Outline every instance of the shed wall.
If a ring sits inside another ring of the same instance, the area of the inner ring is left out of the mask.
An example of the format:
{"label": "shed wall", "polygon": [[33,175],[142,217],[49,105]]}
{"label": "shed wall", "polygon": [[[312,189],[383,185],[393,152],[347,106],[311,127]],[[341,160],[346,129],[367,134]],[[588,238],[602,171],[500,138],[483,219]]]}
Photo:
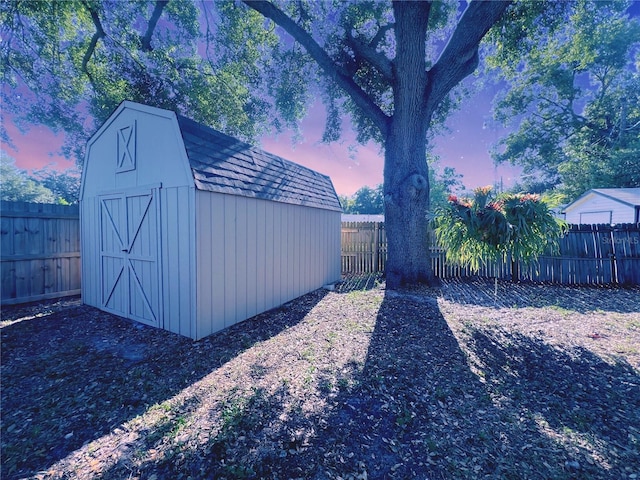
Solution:
{"label": "shed wall", "polygon": [[125,108],[111,118],[92,138],[88,146],[83,175],[82,195],[92,197],[105,192],[135,188],[147,185],[163,184],[164,188],[193,185],[193,180],[179,129],[173,113],[160,110],[161,115],[153,113],[159,109],[149,109],[139,105],[140,110],[136,108]]}
{"label": "shed wall", "polygon": [[195,285],[196,273],[194,189],[184,187],[160,189],[161,197],[161,263],[163,267],[162,283],[163,301],[164,329],[196,339],[196,326]]}
{"label": "shed wall", "polygon": [[635,209],[633,207],[597,194],[591,194],[582,201],[571,207],[566,210],[566,221],[571,224],[592,223],[606,223],[604,222],[594,222],[593,218],[609,218],[609,213],[612,224],[629,223],[635,222]]}
{"label": "shed wall", "polygon": [[196,191],[197,314],[197,338],[203,337],[277,306],[340,278],[340,212],[324,210],[237,196]]}
{"label": "shed wall", "polygon": [[[187,336],[195,338],[195,292],[192,287],[195,276],[194,237],[193,214],[193,189],[186,187],[158,189],[158,202],[160,227],[159,250],[159,277],[158,281],[160,308],[159,327]],[[81,205],[82,272],[83,274],[82,293],[83,303],[100,308],[104,308],[104,301],[102,297],[101,258],[102,241],[100,219],[100,196],[83,198]]]}

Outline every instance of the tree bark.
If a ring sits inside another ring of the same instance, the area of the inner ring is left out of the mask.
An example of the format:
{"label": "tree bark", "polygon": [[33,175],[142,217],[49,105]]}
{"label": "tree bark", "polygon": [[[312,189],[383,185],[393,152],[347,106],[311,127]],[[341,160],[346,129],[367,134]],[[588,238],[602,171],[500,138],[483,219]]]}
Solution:
{"label": "tree bark", "polygon": [[434,279],[430,261],[427,232],[428,227],[429,187],[426,157],[426,133],[432,113],[427,107],[427,98],[424,94],[427,83],[427,75],[424,49],[429,11],[429,4],[422,2],[399,2],[394,4],[397,49],[395,61],[394,110],[385,144],[384,183],[385,195],[385,227],[387,231],[388,253],[386,268],[386,283],[388,288],[396,288],[405,284],[432,283]]}
{"label": "tree bark", "polygon": [[393,115],[388,115],[357,83],[344,65],[338,65],[308,31],[269,1],[244,0],[245,4],[278,24],[302,45],[328,77],[335,81],[379,130],[384,141],[385,153],[384,177],[385,223],[388,242],[388,254],[386,266],[386,283],[388,288],[396,288],[406,284],[435,282],[430,260],[428,241],[429,184],[426,157],[426,136],[434,111],[454,86],[475,70],[478,63],[478,44],[489,29],[500,17],[510,2],[488,1],[470,2],[437,62],[429,70],[426,65],[425,48],[431,1],[403,1],[393,2],[396,55],[394,59],[386,59],[376,48],[377,43],[390,27],[378,33],[369,44],[347,32],[345,41],[353,51],[356,59],[366,62],[379,72],[393,91]]}
{"label": "tree bark", "polygon": [[388,246],[386,268],[386,286],[392,290],[406,284],[424,283],[432,284],[435,280],[430,262],[430,253],[428,243],[428,218],[429,194],[428,171],[425,156],[426,142],[423,135],[410,134],[411,126],[407,121],[401,123],[395,119],[385,145],[385,167],[384,171],[385,205],[385,224]]}

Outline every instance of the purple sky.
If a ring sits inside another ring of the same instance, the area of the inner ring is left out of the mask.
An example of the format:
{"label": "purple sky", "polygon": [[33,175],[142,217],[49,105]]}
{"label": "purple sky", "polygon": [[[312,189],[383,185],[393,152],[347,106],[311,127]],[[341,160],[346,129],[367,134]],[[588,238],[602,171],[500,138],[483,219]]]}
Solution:
{"label": "purple sky", "polygon": [[[341,142],[327,145],[320,142],[323,133],[325,110],[318,100],[311,108],[301,126],[303,137],[302,143],[292,144],[290,132],[262,137],[261,147],[270,152],[301,164],[330,176],[338,193],[344,195],[351,195],[364,184],[373,187],[382,182],[383,158],[377,145],[372,143],[365,146],[358,145],[355,154],[350,154],[349,147],[356,146],[355,135],[347,123]],[[490,147],[505,130],[486,128],[490,123],[490,106],[493,89],[468,98],[461,110],[452,115],[447,124],[451,130],[435,140],[435,153],[440,156],[440,167],[451,166],[463,175],[463,182],[468,189],[503,181],[505,187],[512,185],[520,170],[504,164],[495,168],[490,157]],[[49,165],[61,170],[73,167],[74,163],[57,154],[63,140],[63,135],[56,135],[46,127],[34,124],[26,134],[21,134],[10,118],[6,128],[17,150],[3,143],[2,148],[15,159],[19,168],[29,170],[39,169]]]}
{"label": "purple sky", "polygon": [[[375,187],[383,181],[383,158],[378,145],[372,143],[365,146],[357,145],[348,118],[344,123],[343,137],[340,142],[327,145],[320,142],[324,128],[325,110],[319,99],[311,107],[301,126],[303,141],[294,145],[291,132],[263,137],[259,146],[265,150],[313,169],[330,176],[338,193],[342,195],[350,195],[363,186]],[[490,157],[490,148],[505,131],[494,128],[485,128],[491,125],[491,100],[496,92],[494,88],[488,88],[483,92],[465,100],[463,108],[450,117],[447,123],[451,131],[435,138],[434,153],[440,157],[439,168],[450,166],[463,176],[462,181],[468,189],[502,182],[506,188],[512,185],[520,170],[506,165],[495,167]],[[58,153],[63,142],[63,134],[56,135],[46,127],[34,124],[25,135],[14,125],[11,116],[6,116],[7,123],[6,128],[16,149],[4,144],[2,148],[15,159],[18,167],[30,171],[50,165],[54,168],[62,170],[74,167],[74,162],[66,159]],[[87,137],[94,132],[88,131]]]}
{"label": "purple sky", "polygon": [[[358,146],[355,155],[350,155],[349,147],[355,145],[355,136],[347,125],[341,142],[328,145],[320,143],[324,124],[324,109],[318,101],[311,108],[301,126],[304,139],[302,143],[292,144],[291,136],[288,132],[277,136],[270,135],[263,138],[260,146],[266,150],[330,176],[339,194],[351,195],[359,188],[365,185],[373,187],[382,182],[383,160],[377,145]],[[440,158],[440,168],[450,166],[463,176],[463,182],[469,190],[479,186],[500,183],[507,189],[517,180],[522,169],[506,165],[494,166],[490,156],[491,146],[506,134],[506,130],[496,126],[491,120],[491,102],[497,89],[490,87],[465,101],[461,110],[452,115],[447,122],[450,131],[436,138],[434,151]],[[3,143],[1,148],[15,159],[19,168],[31,170],[50,165],[61,170],[73,167],[74,163],[57,154],[64,138],[57,136],[46,127],[35,125],[25,134],[21,134],[8,116],[6,128],[17,150]],[[633,1],[628,10],[632,17],[640,16],[640,1]]]}

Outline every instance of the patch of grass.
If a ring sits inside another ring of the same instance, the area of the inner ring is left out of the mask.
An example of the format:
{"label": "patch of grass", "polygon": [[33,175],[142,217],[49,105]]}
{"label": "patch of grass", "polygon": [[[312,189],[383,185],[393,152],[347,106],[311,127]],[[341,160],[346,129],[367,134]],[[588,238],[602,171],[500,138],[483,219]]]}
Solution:
{"label": "patch of grass", "polygon": [[556,312],[560,314],[565,317],[573,313],[573,311],[559,305],[550,305],[548,308],[551,310]]}
{"label": "patch of grass", "polygon": [[242,420],[244,412],[250,400],[250,397],[238,396],[227,399],[227,400],[222,410],[221,415],[222,424],[221,431],[226,433],[238,427]]}
{"label": "patch of grass", "polygon": [[331,331],[326,335],[325,339],[331,347],[334,346],[335,343],[338,337],[338,336],[337,332]]}
{"label": "patch of grass", "polygon": [[315,352],[313,348],[311,347],[307,347],[299,353],[300,358],[310,363],[313,363],[315,356]]}
{"label": "patch of grass", "polygon": [[318,384],[318,388],[321,392],[326,393],[332,392],[334,390],[335,386],[332,380],[327,378],[324,378],[320,380]]}
{"label": "patch of grass", "polygon": [[170,432],[168,436],[171,439],[175,438],[186,425],[187,423],[187,419],[183,416],[180,415],[171,422],[172,423],[172,427]]}
{"label": "patch of grass", "polygon": [[229,476],[229,478],[238,479],[244,479],[255,478],[256,473],[254,469],[249,466],[237,465],[225,465],[221,468],[223,476]]}
{"label": "patch of grass", "polygon": [[629,330],[636,331],[640,330],[640,318],[636,319],[631,319],[625,322],[624,323],[624,327]]}
{"label": "patch of grass", "polygon": [[401,412],[396,416],[395,422],[397,426],[403,428],[409,425],[416,416],[416,412],[405,407],[403,407]]}
{"label": "patch of grass", "polygon": [[341,390],[347,390],[351,387],[351,382],[349,378],[344,377],[340,377],[338,380],[338,388]]}

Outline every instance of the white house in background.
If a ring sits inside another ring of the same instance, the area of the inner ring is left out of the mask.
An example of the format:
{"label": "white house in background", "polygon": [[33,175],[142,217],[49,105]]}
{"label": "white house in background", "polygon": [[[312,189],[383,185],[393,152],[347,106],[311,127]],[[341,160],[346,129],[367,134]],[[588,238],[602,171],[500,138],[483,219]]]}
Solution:
{"label": "white house in background", "polygon": [[343,213],[341,217],[342,222],[363,222],[384,223],[385,218],[383,214],[345,214]]}
{"label": "white house in background", "polygon": [[612,224],[635,223],[640,222],[640,188],[604,188],[589,190],[573,202],[567,205],[563,211],[565,221],[570,224]]}
{"label": "white house in background", "polygon": [[83,171],[80,201],[82,261],[82,298],[84,303],[137,321],[196,339],[201,338],[340,279],[340,248],[341,205],[329,177],[260,150],[172,112],[131,102],[123,102],[89,141]]}

